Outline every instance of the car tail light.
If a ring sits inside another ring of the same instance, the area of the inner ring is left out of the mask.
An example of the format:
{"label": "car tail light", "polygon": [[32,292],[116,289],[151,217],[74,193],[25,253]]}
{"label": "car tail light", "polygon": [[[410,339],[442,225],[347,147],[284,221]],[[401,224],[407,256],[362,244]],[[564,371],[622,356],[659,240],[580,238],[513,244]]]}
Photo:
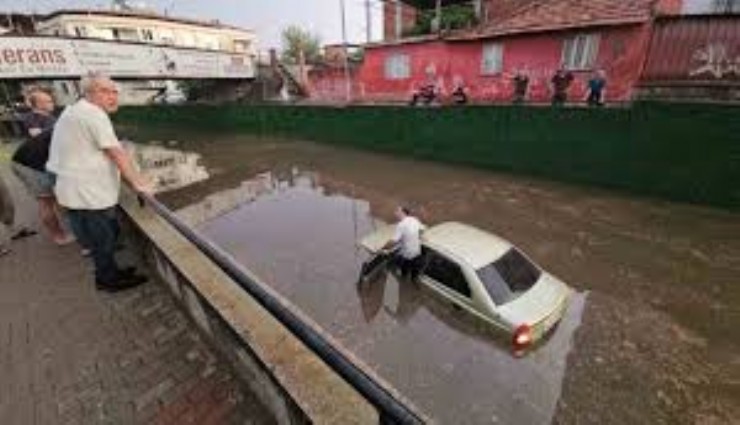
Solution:
{"label": "car tail light", "polygon": [[513,344],[515,349],[520,349],[524,348],[528,346],[533,342],[533,338],[532,331],[529,325],[523,324],[518,327],[514,333],[513,340]]}

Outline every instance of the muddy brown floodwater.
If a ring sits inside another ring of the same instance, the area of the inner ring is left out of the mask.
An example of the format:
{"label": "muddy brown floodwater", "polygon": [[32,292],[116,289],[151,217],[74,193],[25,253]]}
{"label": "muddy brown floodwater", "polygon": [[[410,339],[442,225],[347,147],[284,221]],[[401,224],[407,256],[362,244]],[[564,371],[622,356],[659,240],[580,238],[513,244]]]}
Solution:
{"label": "muddy brown floodwater", "polygon": [[[454,166],[396,158],[306,142],[264,139],[238,135],[179,134],[175,131],[160,130],[136,134],[137,140],[180,140],[176,148],[198,153],[211,178],[159,197],[290,300],[377,373],[440,423],[562,424],[740,424],[740,216],[736,213],[634,197],[622,194]],[[542,266],[579,291],[563,321],[550,338],[522,359],[511,355],[506,342],[420,288],[386,277],[371,285],[357,285],[357,273],[365,255],[354,244],[381,220],[389,221],[395,204],[412,204],[426,222],[463,221],[500,235],[522,248]],[[180,164],[180,173],[187,174],[188,164]]]}

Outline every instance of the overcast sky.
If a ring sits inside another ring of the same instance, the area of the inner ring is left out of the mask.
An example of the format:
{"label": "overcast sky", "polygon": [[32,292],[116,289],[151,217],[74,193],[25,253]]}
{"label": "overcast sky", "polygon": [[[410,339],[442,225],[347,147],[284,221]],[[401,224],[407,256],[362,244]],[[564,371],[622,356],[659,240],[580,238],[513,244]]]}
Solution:
{"label": "overcast sky", "polygon": [[[171,15],[207,20],[217,19],[225,23],[249,28],[256,31],[260,39],[260,49],[279,47],[281,30],[292,23],[320,34],[323,44],[341,42],[340,0],[148,0],[143,3],[160,11],[169,8]],[[61,8],[109,7],[111,2],[106,0],[0,0],[0,11],[47,12]],[[364,0],[345,0],[347,11],[347,33],[350,42],[365,42],[365,11]],[[381,4],[379,0],[371,0],[374,39],[381,38],[382,24]],[[142,3],[135,0],[131,4]]]}

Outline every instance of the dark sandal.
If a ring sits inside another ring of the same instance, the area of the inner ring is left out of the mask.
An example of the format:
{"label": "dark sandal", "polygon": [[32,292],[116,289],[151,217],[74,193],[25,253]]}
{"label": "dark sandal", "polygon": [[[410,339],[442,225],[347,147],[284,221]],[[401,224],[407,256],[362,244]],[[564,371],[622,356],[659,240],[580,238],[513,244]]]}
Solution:
{"label": "dark sandal", "polygon": [[37,235],[37,231],[24,228],[10,238],[14,241],[18,240]]}

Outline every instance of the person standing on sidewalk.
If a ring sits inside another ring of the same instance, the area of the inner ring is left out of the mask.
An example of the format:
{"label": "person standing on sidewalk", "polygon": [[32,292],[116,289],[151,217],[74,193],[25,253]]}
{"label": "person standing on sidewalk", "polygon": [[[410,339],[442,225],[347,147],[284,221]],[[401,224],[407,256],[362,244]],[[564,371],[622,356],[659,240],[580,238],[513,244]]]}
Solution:
{"label": "person standing on sidewalk", "polygon": [[604,101],[606,94],[606,73],[602,70],[597,70],[588,83],[586,97],[586,101],[589,106],[596,107],[604,106]]}
{"label": "person standing on sidewalk", "polygon": [[11,196],[2,176],[0,174],[0,258],[10,253],[10,244],[15,212]]}
{"label": "person standing on sidewalk", "polygon": [[45,166],[48,160],[52,131],[56,120],[53,114],[55,107],[52,96],[44,90],[39,88],[33,88],[27,96],[32,110],[22,117],[27,139],[16,151],[12,158],[12,167],[15,174],[28,190],[38,201],[40,218],[42,223],[55,243],[59,245],[66,245],[75,241],[74,237],[65,230],[54,194],[54,176],[45,170]]}
{"label": "person standing on sidewalk", "polygon": [[574,79],[573,73],[561,66],[561,68],[557,70],[551,81],[551,91],[552,95],[551,104],[554,106],[563,106],[567,102],[568,96],[568,91]]}
{"label": "person standing on sidewalk", "polygon": [[18,227],[16,221],[15,206],[11,192],[6,182],[5,177],[0,171],[0,257],[7,255],[11,252],[10,245],[11,241],[17,240],[36,235],[37,231],[24,227]]}
{"label": "person standing on sidewalk", "polygon": [[47,169],[56,175],[55,193],[59,204],[66,209],[73,232],[89,247],[94,262],[96,287],[101,290],[116,291],[136,286],[146,282],[147,278],[136,274],[132,269],[120,270],[115,258],[115,252],[119,231],[116,208],[119,200],[121,176],[139,193],[152,193],[151,184],[135,171],[130,158],[115,134],[109,115],[118,109],[118,90],[116,84],[107,77],[100,74],[92,74],[83,78],[81,82],[83,98],[65,109],[57,122],[52,137]]}

